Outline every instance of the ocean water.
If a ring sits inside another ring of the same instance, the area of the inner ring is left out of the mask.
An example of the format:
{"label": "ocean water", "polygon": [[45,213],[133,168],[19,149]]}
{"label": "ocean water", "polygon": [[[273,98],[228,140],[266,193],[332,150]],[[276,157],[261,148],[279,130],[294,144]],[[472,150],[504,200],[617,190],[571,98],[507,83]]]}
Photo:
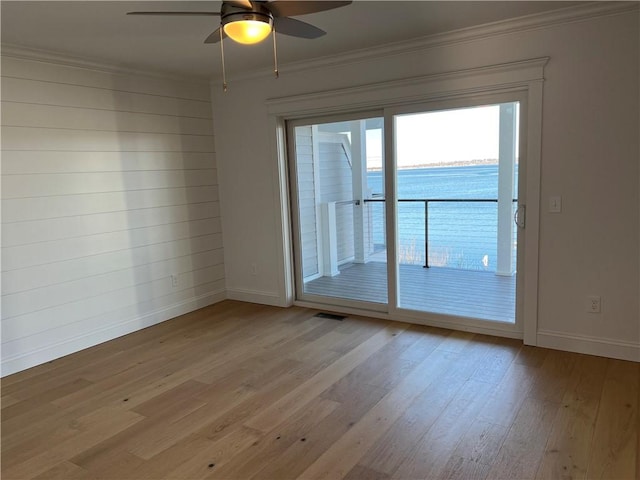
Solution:
{"label": "ocean water", "polygon": [[[439,266],[474,270],[495,271],[497,250],[497,203],[463,202],[430,202],[428,206],[428,254],[430,266]],[[498,165],[477,165],[473,166],[439,167],[398,170],[398,199],[496,199],[498,191]],[[424,264],[425,254],[425,204],[421,201],[411,202],[400,202],[398,208],[398,227],[400,264]],[[383,203],[368,203],[372,222],[372,236],[378,250],[384,248],[385,239]],[[368,172],[368,186],[372,194],[383,194],[383,172]],[[511,255],[515,255],[515,244]]]}

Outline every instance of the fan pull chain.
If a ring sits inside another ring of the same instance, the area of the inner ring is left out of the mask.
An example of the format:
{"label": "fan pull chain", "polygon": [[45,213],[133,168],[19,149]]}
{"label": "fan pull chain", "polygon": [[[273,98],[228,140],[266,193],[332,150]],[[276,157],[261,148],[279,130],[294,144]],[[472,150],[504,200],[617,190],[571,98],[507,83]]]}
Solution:
{"label": "fan pull chain", "polygon": [[279,79],[279,74],[277,56],[276,30],[275,26],[273,26],[272,31],[273,40],[274,54],[274,67],[275,77]]}
{"label": "fan pull chain", "polygon": [[225,67],[224,49],[223,42],[223,29],[219,27],[220,35],[221,59],[222,65],[223,87],[223,92],[227,92],[226,74]]}

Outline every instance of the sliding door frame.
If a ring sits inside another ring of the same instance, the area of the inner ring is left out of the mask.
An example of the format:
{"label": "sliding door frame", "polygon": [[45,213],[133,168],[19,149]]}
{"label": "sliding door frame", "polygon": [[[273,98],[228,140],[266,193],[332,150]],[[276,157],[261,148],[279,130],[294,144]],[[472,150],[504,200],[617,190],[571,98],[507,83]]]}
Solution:
{"label": "sliding door frame", "polygon": [[[309,306],[317,305],[294,301],[293,273],[294,261],[291,245],[291,215],[287,174],[287,155],[285,145],[285,121],[318,116],[379,110],[385,109],[385,123],[394,108],[424,103],[466,100],[499,94],[522,95],[521,109],[526,109],[526,113],[520,113],[521,132],[527,132],[521,144],[520,156],[526,156],[526,172],[520,171],[526,178],[526,207],[527,227],[525,231],[526,250],[523,256],[525,274],[522,301],[522,331],[514,332],[443,321],[434,316],[426,319],[406,315],[399,309],[388,312],[363,311],[347,306],[339,308],[346,313],[354,313],[484,333],[523,338],[525,344],[536,346],[538,305],[538,276],[540,197],[540,169],[544,68],[550,58],[543,57],[515,62],[341,89],[272,99],[267,101],[268,119],[273,132],[272,156],[277,162],[277,174],[274,179],[279,186],[275,200],[282,217],[275,220],[282,234],[278,258],[280,266],[280,288],[283,304],[297,303]],[[392,161],[392,136],[387,126],[385,136],[386,162]],[[387,205],[392,205],[396,198],[395,185],[386,185]],[[389,292],[389,304],[396,305],[393,292]],[[395,255],[395,242],[391,247],[390,255]],[[391,274],[388,281],[397,281],[396,275]],[[395,221],[394,215],[386,220]]]}
{"label": "sliding door frame", "polygon": [[427,323],[446,317],[450,323],[455,317],[457,325],[464,327],[489,328],[501,331],[511,336],[518,336],[523,332],[525,263],[526,241],[525,230],[518,228],[515,321],[511,323],[480,319],[452,316],[430,312],[412,310],[399,306],[398,296],[400,292],[398,250],[398,215],[396,139],[397,135],[395,118],[399,115],[421,113],[431,113],[515,102],[519,102],[519,125],[518,206],[526,206],[526,171],[527,167],[526,140],[527,133],[524,119],[527,115],[527,95],[522,91],[504,92],[472,95],[443,100],[430,101],[408,105],[390,107],[384,108],[385,144],[385,162],[387,202],[387,232],[393,232],[387,239],[387,267],[389,299],[389,314],[394,317],[414,317]]}
{"label": "sliding door frame", "polygon": [[384,110],[379,109],[367,111],[299,118],[290,118],[285,120],[288,158],[287,162],[290,194],[289,202],[291,224],[292,228],[292,251],[295,300],[298,304],[302,303],[335,306],[384,313],[388,313],[388,304],[382,303],[376,303],[340,297],[331,297],[309,293],[305,293],[302,263],[302,241],[299,202],[297,157],[295,129],[301,126],[310,126],[322,124],[363,120],[374,118],[383,118]]}

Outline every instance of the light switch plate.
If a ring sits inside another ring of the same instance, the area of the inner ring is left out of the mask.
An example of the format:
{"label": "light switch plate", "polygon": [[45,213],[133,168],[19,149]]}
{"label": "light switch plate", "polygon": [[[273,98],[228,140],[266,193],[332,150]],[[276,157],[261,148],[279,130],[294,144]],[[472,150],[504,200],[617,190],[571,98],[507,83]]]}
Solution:
{"label": "light switch plate", "polygon": [[562,209],[562,198],[559,196],[552,196],[550,197],[549,198],[549,204],[548,209],[549,213],[561,213]]}

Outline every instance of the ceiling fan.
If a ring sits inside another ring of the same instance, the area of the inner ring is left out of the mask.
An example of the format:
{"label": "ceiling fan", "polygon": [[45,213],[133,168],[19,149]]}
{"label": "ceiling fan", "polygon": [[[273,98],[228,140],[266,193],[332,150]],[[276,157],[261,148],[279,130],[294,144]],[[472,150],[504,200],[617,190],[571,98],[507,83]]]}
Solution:
{"label": "ceiling fan", "polygon": [[127,15],[193,16],[220,16],[220,26],[205,39],[204,43],[215,43],[220,42],[222,55],[223,87],[226,92],[227,87],[225,75],[223,38],[229,37],[236,42],[243,44],[255,44],[264,40],[273,32],[275,72],[277,78],[278,74],[275,34],[278,33],[295,37],[313,39],[323,36],[327,33],[316,26],[289,17],[309,14],[333,9],[349,5],[352,1],[334,1],[314,0],[292,1],[236,0],[232,1],[222,1],[221,12],[195,11],[142,11],[128,12]]}

